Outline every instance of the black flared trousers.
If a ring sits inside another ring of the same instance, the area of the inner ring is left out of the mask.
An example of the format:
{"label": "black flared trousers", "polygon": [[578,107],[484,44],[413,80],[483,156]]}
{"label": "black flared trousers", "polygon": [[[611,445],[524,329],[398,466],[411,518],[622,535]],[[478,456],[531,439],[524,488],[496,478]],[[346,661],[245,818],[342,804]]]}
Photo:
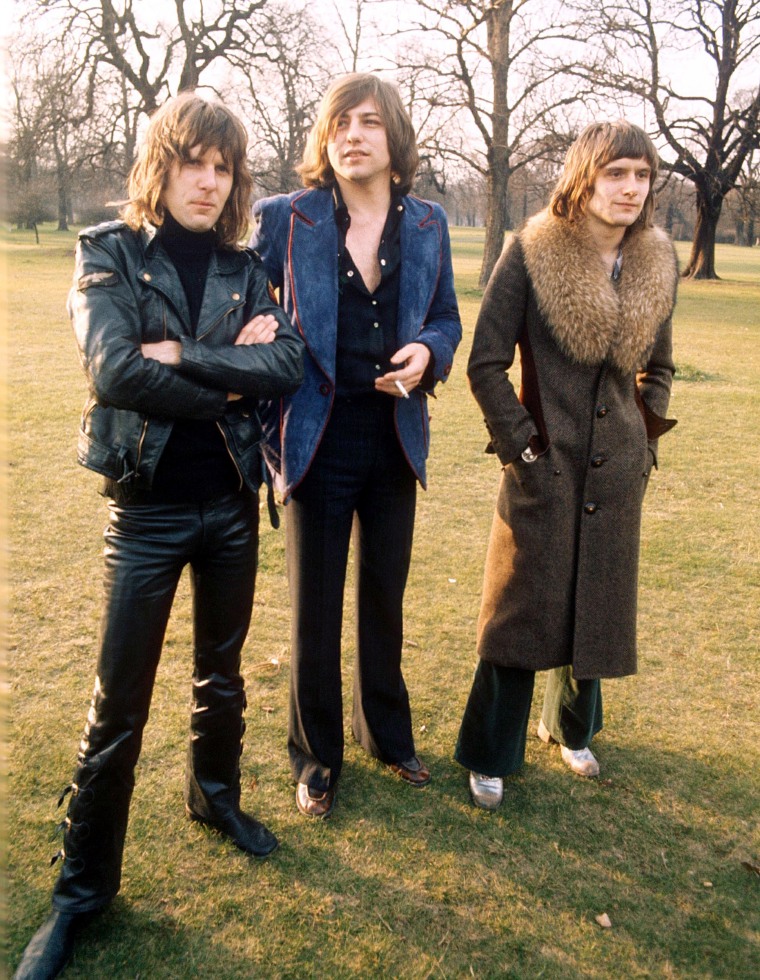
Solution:
{"label": "black flared trousers", "polygon": [[341,771],[344,746],[341,671],[341,638],[344,592],[352,528],[355,546],[357,639],[352,718],[352,734],[368,753],[386,762],[405,761],[415,754],[409,700],[401,669],[403,630],[403,598],[411,558],[417,483],[396,437],[391,396],[371,395],[362,398],[337,400],[315,459],[287,507],[287,554],[292,620],[289,752],[294,779],[322,792],[334,785]]}

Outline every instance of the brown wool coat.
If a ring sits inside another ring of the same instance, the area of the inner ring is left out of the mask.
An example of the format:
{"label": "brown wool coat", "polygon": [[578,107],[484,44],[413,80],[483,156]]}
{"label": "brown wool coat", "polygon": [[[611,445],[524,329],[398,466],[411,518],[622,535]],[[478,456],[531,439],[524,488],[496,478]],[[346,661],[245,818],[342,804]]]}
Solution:
{"label": "brown wool coat", "polygon": [[[651,467],[656,464],[657,438],[676,423],[665,419],[672,379],[671,320],[677,281],[675,252],[666,234],[656,227],[629,233],[624,242],[621,277],[613,285],[583,223],[573,224],[544,212],[534,217],[504,250],[485,291],[468,367],[470,386],[485,416],[493,450],[504,467],[488,549],[478,633],[478,656],[505,666],[539,671],[571,663],[577,679],[622,676],[636,672],[636,607],[641,506]],[[519,396],[507,375],[520,348],[522,371]],[[541,455],[531,464],[520,456],[529,443]]]}

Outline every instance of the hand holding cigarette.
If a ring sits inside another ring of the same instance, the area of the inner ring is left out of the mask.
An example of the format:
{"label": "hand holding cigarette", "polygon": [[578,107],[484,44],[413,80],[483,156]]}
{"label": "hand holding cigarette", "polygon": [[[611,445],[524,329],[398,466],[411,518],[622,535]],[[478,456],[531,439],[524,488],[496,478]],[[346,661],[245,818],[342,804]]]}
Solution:
{"label": "hand holding cigarette", "polygon": [[400,365],[398,370],[389,372],[375,380],[375,389],[399,398],[409,398],[411,393],[419,384],[429,363],[431,355],[430,349],[426,345],[416,342],[404,346],[390,358],[391,364]]}

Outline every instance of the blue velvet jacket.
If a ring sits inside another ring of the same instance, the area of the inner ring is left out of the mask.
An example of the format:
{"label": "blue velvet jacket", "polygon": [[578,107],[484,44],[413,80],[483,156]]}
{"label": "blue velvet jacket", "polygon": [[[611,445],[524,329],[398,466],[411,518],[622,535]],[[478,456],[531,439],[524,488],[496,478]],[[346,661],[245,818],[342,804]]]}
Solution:
{"label": "blue velvet jacket", "polygon": [[[265,455],[286,501],[307,473],[328,423],[334,398],[338,302],[338,230],[335,222],[333,194],[330,189],[311,189],[261,200],[254,207],[256,226],[250,244],[259,252],[272,283],[279,290],[284,309],[305,342],[304,381],[298,391],[270,404],[264,413]],[[408,399],[395,399],[395,425],[402,448],[416,477],[425,487],[429,432],[427,397],[436,383],[447,379],[462,331],[454,288],[448,228],[445,213],[439,205],[406,195],[402,199],[400,284],[397,329],[398,349],[411,342],[421,342],[431,349],[430,389],[415,388]]]}

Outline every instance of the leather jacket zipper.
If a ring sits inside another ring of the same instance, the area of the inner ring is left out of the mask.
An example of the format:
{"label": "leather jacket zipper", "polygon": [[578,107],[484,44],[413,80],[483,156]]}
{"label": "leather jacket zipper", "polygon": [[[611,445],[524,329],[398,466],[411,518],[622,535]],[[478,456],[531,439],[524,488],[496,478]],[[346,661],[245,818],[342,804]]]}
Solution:
{"label": "leather jacket zipper", "polygon": [[206,337],[210,333],[231,313],[243,305],[242,302],[225,310],[203,333],[196,336],[196,340],[200,341]]}
{"label": "leather jacket zipper", "polygon": [[137,449],[135,468],[134,471],[136,475],[139,471],[140,461],[148,426],[148,420],[144,419]]}
{"label": "leather jacket zipper", "polygon": [[216,421],[216,425],[220,432],[224,441],[226,450],[232,461],[238,475],[240,483],[239,484],[238,490],[242,490],[244,485],[242,473],[234,456],[230,449],[226,434],[220,422]]}

